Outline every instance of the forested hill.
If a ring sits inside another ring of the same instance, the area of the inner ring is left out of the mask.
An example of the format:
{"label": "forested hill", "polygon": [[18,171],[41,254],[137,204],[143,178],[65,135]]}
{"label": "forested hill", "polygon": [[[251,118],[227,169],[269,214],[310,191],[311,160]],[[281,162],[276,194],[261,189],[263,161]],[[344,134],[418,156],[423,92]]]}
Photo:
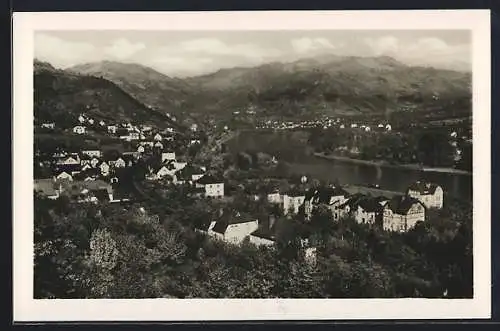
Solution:
{"label": "forested hill", "polygon": [[223,69],[211,74],[181,79],[169,77],[143,65],[107,61],[83,64],[70,68],[71,72],[86,76],[88,81],[98,78],[108,79],[142,103],[163,114],[170,114],[180,119],[201,114],[221,116],[230,116],[236,111],[253,109],[256,116],[303,117],[354,115],[371,116],[411,111],[416,114],[441,112],[444,117],[468,117],[471,113],[471,73],[423,67],[414,67],[406,65],[386,56],[378,57],[350,57],[327,55],[286,63],[276,62],[248,68],[239,67]]}
{"label": "forested hill", "polygon": [[113,83],[105,79],[91,76],[85,76],[57,69],[47,63],[34,60],[34,109],[35,121],[54,121],[60,123],[75,123],[79,113],[85,113],[99,119],[118,121],[134,121],[144,123],[157,123],[177,125],[166,116],[145,106]]}
{"label": "forested hill", "polygon": [[102,61],[77,65],[69,69],[71,72],[104,78],[114,83],[135,98],[149,107],[156,109],[164,113],[182,117],[183,109],[196,109],[195,100],[196,102],[197,89],[181,79],[177,78],[172,78],[146,66],[133,63],[123,63],[112,61]]}
{"label": "forested hill", "polygon": [[[214,109],[233,109],[252,105],[258,111],[279,115],[336,114],[382,113],[388,111],[396,111],[404,107],[411,108],[444,104],[452,100],[471,98],[471,73],[420,67],[413,67],[405,65],[389,57],[354,57],[324,56],[287,63],[272,63],[252,68],[240,68],[222,69],[215,73],[188,79],[189,83],[202,89],[206,92],[217,96],[218,104]],[[471,110],[466,107],[465,112]]]}

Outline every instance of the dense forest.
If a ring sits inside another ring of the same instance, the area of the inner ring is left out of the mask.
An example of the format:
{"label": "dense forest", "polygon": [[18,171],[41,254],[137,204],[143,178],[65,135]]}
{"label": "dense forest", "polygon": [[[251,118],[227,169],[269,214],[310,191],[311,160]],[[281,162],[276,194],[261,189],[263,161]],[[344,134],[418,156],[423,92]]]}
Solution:
{"label": "dense forest", "polygon": [[[35,281],[35,298],[155,298],[160,297],[195,298],[294,298],[307,297],[330,298],[379,297],[472,297],[472,225],[471,206],[452,200],[440,211],[428,211],[427,221],[405,234],[389,233],[357,223],[349,218],[334,223],[329,214],[319,210],[308,222],[300,218],[284,218],[276,209],[266,203],[256,202],[243,195],[237,195],[229,202],[190,198],[183,187],[171,188],[160,187],[151,190],[159,200],[126,205],[104,204],[96,205],[75,204],[64,198],[49,200],[35,195]],[[283,224],[283,230],[274,247],[256,247],[249,243],[234,246],[209,238],[195,228],[205,228],[222,210],[249,211],[260,220],[272,214]],[[318,250],[314,261],[306,260],[301,242],[306,239]]]}

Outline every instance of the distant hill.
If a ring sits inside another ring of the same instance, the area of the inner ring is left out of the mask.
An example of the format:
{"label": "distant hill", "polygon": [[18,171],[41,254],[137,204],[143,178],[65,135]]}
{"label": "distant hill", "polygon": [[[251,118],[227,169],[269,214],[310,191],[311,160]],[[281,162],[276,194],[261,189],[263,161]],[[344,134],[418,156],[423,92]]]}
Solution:
{"label": "distant hill", "polygon": [[47,63],[35,60],[34,65],[34,109],[35,121],[50,121],[74,123],[80,113],[86,113],[93,116],[97,119],[103,119],[115,121],[126,121],[131,120],[146,123],[156,123],[177,125],[164,115],[145,106],[113,83],[105,79],[89,76],[84,76],[63,70],[56,69]]}
{"label": "distant hill", "polygon": [[181,115],[183,109],[188,109],[193,107],[193,87],[181,79],[169,77],[150,68],[139,64],[127,63],[122,63],[111,61],[103,61],[74,66],[67,70],[84,75],[90,75],[104,78],[114,83],[138,100],[148,106],[170,114]]}
{"label": "distant hill", "polygon": [[217,95],[218,108],[225,109],[252,105],[271,114],[284,115],[295,115],[312,112],[321,114],[330,113],[340,114],[347,113],[385,112],[388,108],[396,110],[403,105],[416,106],[436,103],[434,98],[438,97],[441,101],[450,99],[471,98],[471,74],[462,72],[429,68],[407,66],[389,57],[344,57],[331,55],[301,60],[291,63],[271,63],[252,68],[240,68],[222,69],[212,74],[186,79],[190,84],[198,87],[208,94]]}
{"label": "distant hill", "polygon": [[70,72],[88,76],[87,80],[103,78],[114,83],[137,100],[163,114],[172,114],[183,120],[190,117],[209,115],[227,117],[237,110],[255,110],[255,116],[298,117],[317,117],[323,115],[350,115],[369,116],[374,115],[387,116],[394,113],[411,111],[417,118],[419,113],[439,112],[445,117],[449,115],[454,117],[471,114],[471,73],[467,72],[408,66],[390,57],[363,57],[325,55],[287,63],[274,62],[251,68],[239,67],[223,69],[211,74],[182,79],[169,77],[143,65],[106,61],[79,65],[71,68]]}

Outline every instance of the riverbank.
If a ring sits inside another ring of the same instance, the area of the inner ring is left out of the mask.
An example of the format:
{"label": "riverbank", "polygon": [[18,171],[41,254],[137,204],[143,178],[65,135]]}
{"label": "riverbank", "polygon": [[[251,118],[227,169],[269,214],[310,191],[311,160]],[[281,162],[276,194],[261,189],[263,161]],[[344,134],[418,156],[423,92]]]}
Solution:
{"label": "riverbank", "polygon": [[360,164],[376,166],[388,168],[406,169],[427,172],[446,173],[460,175],[472,175],[472,173],[464,170],[456,169],[452,168],[436,167],[426,167],[414,164],[390,164],[385,161],[365,160],[346,157],[333,155],[327,155],[320,153],[313,153],[314,156],[325,159],[352,163],[356,164]]}

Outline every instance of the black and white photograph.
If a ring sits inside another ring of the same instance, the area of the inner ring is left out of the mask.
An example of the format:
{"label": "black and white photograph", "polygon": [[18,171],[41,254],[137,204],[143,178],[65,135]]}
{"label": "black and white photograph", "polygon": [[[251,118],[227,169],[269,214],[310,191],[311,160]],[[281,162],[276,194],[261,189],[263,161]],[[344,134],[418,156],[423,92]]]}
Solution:
{"label": "black and white photograph", "polygon": [[[359,299],[369,308],[370,299],[392,303],[390,317],[405,303],[439,302],[441,308],[457,302],[465,313],[468,299],[489,298],[489,258],[489,238],[489,195],[488,182],[489,156],[480,150],[489,146],[489,89],[477,95],[477,35],[473,30],[482,16],[471,12],[472,24],[445,23],[445,15],[420,27],[398,20],[399,28],[357,19],[358,26],[337,24],[307,26],[265,16],[257,29],[212,28],[191,23],[192,28],[164,27],[153,28],[160,12],[148,22],[137,20],[129,27],[103,26],[103,16],[96,16],[96,24],[78,28],[77,22],[93,22],[92,13],[81,13],[82,19],[59,14],[60,26],[33,27],[24,60],[31,75],[22,82],[32,84],[22,95],[26,106],[21,109],[26,140],[16,152],[28,153],[19,169],[31,170],[20,175],[28,186],[16,202],[21,209],[32,209],[30,219],[14,219],[28,227],[26,240],[21,244],[15,235],[15,249],[23,245],[31,257],[22,270],[31,269],[25,292],[33,302],[92,301],[99,299],[154,299],[158,302],[188,302],[195,299],[251,299],[275,307],[264,318],[290,317],[280,300],[314,299],[335,318],[335,308],[324,308],[331,302],[341,307],[347,299]],[[489,313],[489,302],[483,307],[471,308],[470,315]],[[314,14],[296,13],[314,21]],[[484,255],[476,256],[482,240]],[[252,20],[239,20],[244,28]]]}

